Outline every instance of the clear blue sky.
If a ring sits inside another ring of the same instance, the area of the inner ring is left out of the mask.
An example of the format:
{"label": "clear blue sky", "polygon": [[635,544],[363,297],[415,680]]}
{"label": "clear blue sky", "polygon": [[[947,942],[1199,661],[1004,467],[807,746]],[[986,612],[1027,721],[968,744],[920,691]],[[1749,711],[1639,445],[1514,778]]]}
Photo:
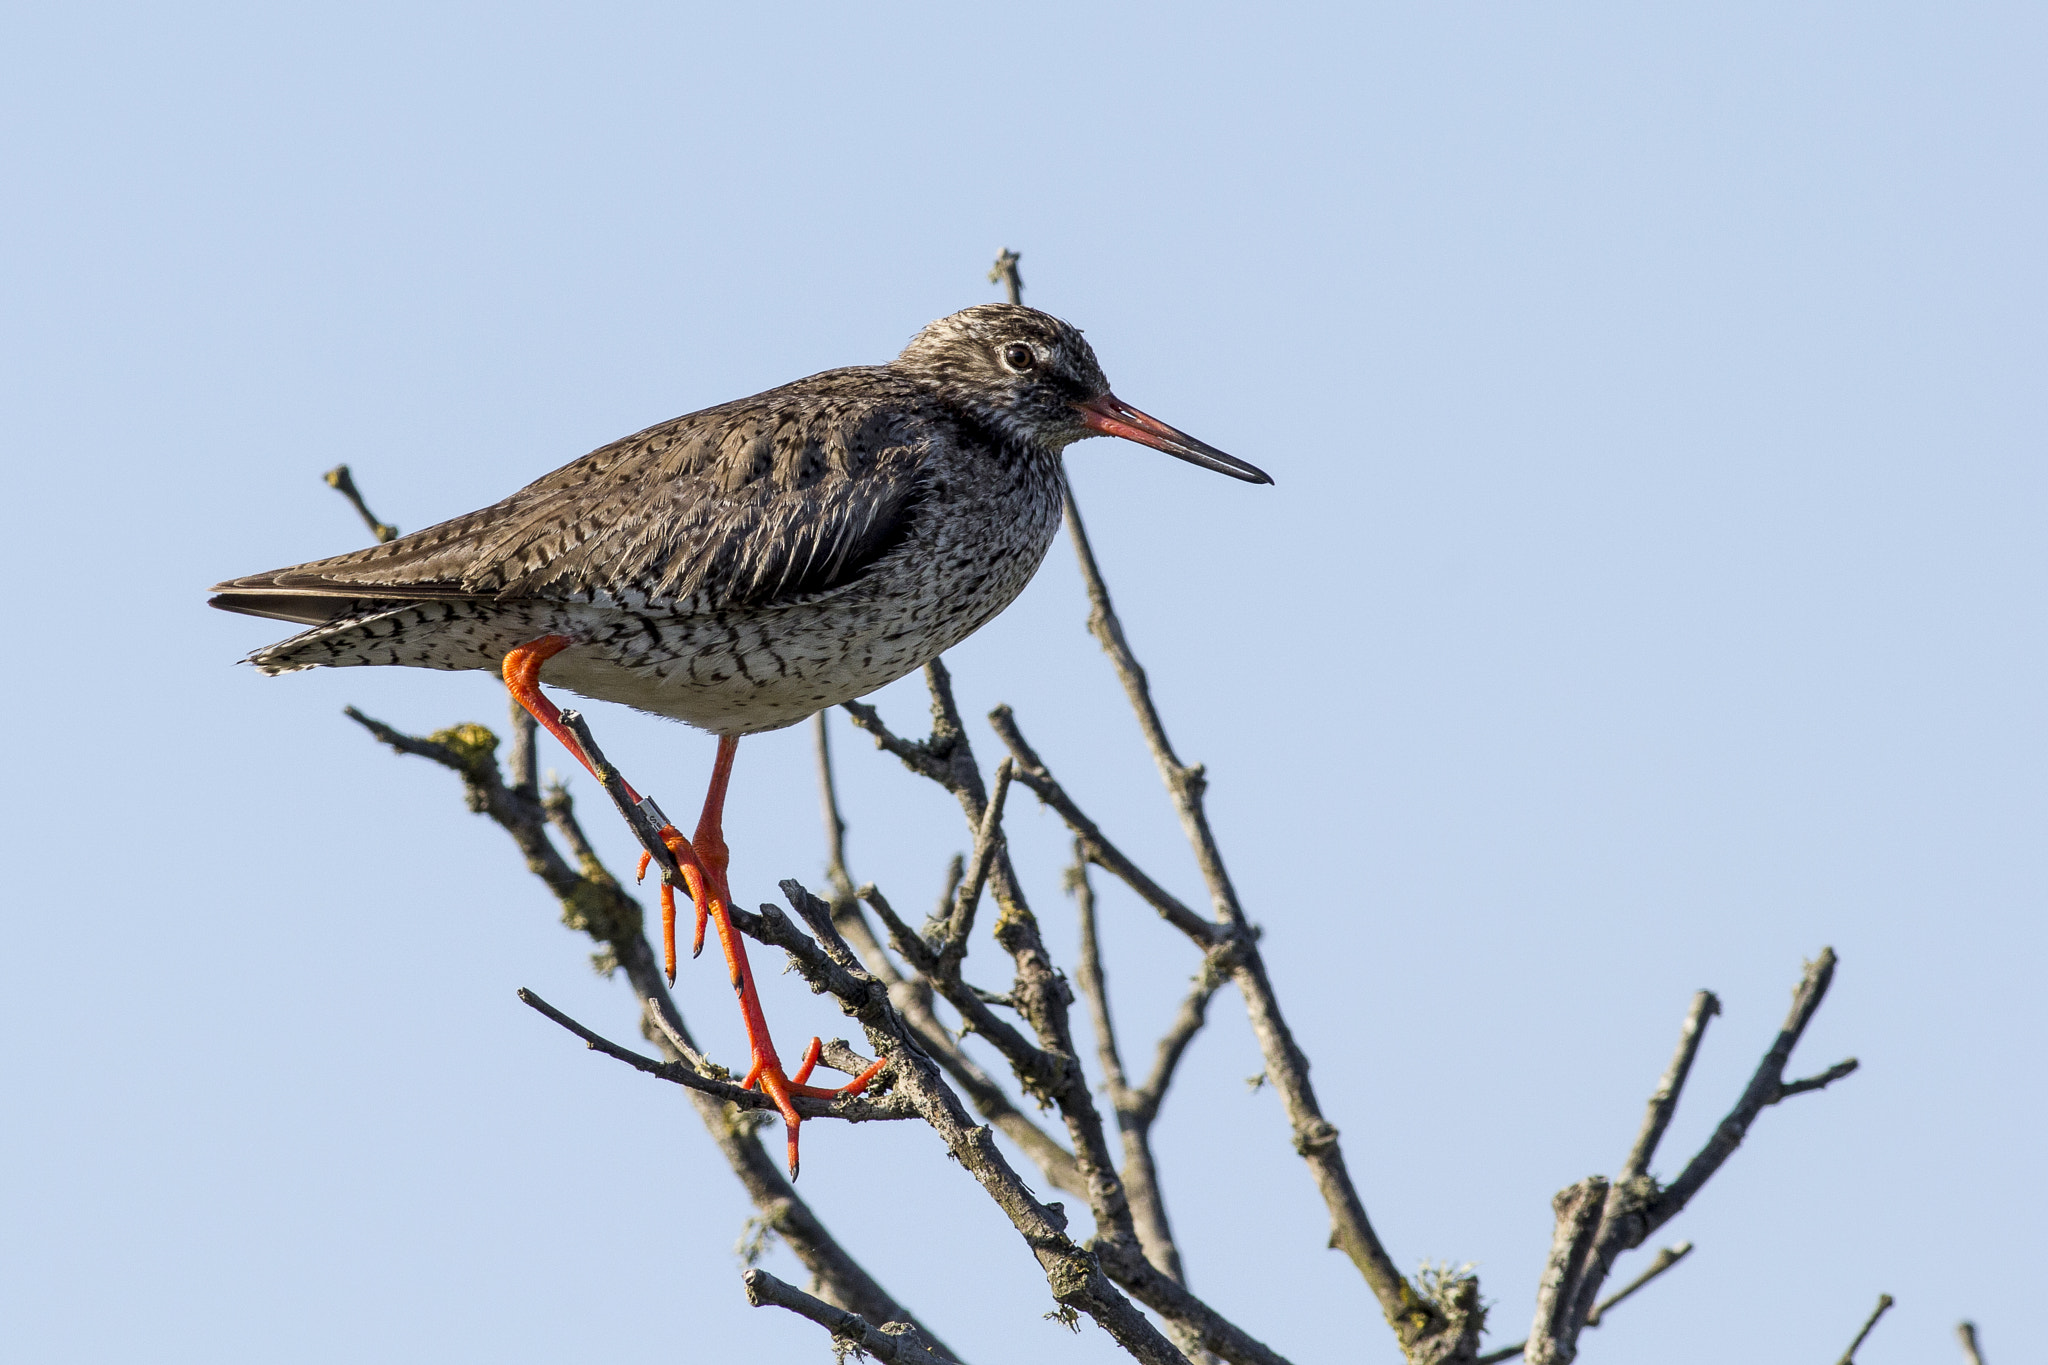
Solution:
{"label": "clear blue sky", "polygon": [[[1768,1112],[1726,1172],[1666,1234],[1699,1252],[1585,1341],[1588,1361],[1833,1360],[1881,1289],[1900,1297],[1863,1361],[1952,1360],[1952,1323],[1976,1316],[1995,1363],[2034,1348],[2043,1246],[2044,663],[2044,12],[2036,5],[1189,7],[592,6],[18,6],[0,21],[0,292],[13,723],[7,949],[0,956],[0,1344],[19,1361],[825,1360],[815,1328],[744,1306],[732,1249],[747,1209],[679,1094],[586,1053],[513,1000],[522,985],[622,1037],[634,1012],[447,774],[378,749],[338,714],[347,702],[416,731],[503,713],[491,679],[369,670],[266,681],[234,660],[279,632],[203,608],[209,582],[358,546],[364,533],[318,474],[349,461],[381,514],[409,529],[474,508],[618,434],[824,368],[887,358],[926,320],[995,295],[981,278],[998,246],[1021,249],[1030,301],[1086,326],[1122,396],[1277,475],[1252,489],[1124,444],[1080,445],[1070,463],[1113,587],[1185,754],[1210,764],[1215,822],[1376,1223],[1398,1262],[1476,1261],[1501,1344],[1523,1335],[1558,1187],[1618,1165],[1694,988],[1725,1000],[1661,1166],[1667,1175],[1719,1118],[1777,1025],[1803,958],[1832,943],[1843,966],[1797,1068],[1861,1057],[1852,1080]],[[1296,1161],[1234,996],[1222,997],[1158,1136],[1192,1282],[1295,1360],[1397,1359]],[[1115,1358],[1095,1328],[1069,1340],[1026,1253],[927,1133],[810,1128],[803,1189],[859,1256],[977,1363]],[[951,658],[972,715],[1003,699],[1119,840],[1186,896],[1200,889],[1084,613],[1065,544],[1021,601]],[[964,838],[952,810],[840,725],[856,874],[919,906]],[[744,745],[730,828],[742,901],[823,862],[803,731]],[[1130,1049],[1147,1050],[1193,965],[1184,944],[1112,892],[1110,966]],[[604,710],[608,748],[673,809],[694,803],[712,745],[682,728]],[[1057,823],[1020,799],[1012,830],[1054,944],[1071,946]],[[740,1036],[715,966],[684,976],[689,1020],[730,1061]],[[783,1033],[845,1029],[762,956]],[[900,685],[880,703],[906,729],[923,705]],[[627,840],[593,814],[616,867]]]}

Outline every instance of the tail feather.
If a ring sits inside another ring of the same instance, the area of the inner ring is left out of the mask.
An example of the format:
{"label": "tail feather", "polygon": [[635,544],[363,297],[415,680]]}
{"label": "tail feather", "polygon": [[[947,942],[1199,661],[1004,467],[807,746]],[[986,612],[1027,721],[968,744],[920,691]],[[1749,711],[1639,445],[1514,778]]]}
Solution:
{"label": "tail feather", "polygon": [[471,604],[458,602],[355,603],[355,611],[324,620],[305,631],[252,653],[246,660],[268,676],[315,667],[408,666],[448,670],[495,669],[506,652],[520,642],[518,628],[475,609]]}
{"label": "tail feather", "polygon": [[223,610],[265,618],[311,625],[317,625],[360,613],[367,606],[362,600],[323,595],[241,591],[231,590],[224,583],[208,601],[208,605]]}

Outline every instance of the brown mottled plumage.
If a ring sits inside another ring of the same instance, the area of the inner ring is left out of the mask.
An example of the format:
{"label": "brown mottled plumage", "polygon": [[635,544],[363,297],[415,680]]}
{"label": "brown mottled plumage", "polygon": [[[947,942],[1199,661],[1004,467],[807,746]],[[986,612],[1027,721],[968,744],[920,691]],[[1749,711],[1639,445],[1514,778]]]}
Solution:
{"label": "brown mottled plumage", "polygon": [[510,649],[550,634],[575,643],[545,663],[540,680],[732,736],[778,728],[884,685],[934,658],[1008,606],[1034,573],[1058,526],[1064,446],[1093,434],[1119,434],[1252,482],[1267,476],[1119,403],[1077,328],[1021,305],[983,305],[932,323],[889,365],[838,369],[663,423],[583,456],[494,505],[379,546],[217,585],[212,605],[313,626],[250,657],[267,674],[318,666],[401,665],[442,669],[497,669]]}

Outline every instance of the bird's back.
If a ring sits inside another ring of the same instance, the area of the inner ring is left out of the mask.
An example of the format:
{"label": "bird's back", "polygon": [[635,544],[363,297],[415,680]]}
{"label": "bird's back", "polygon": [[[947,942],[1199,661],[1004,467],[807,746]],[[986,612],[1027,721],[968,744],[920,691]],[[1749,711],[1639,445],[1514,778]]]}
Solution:
{"label": "bird's back", "polygon": [[676,612],[740,605],[827,587],[884,552],[916,499],[930,454],[954,434],[918,384],[884,366],[828,371],[765,393],[672,419],[592,451],[492,505],[378,546],[219,584],[215,606],[310,623],[358,610],[365,601],[441,600],[630,602]]}

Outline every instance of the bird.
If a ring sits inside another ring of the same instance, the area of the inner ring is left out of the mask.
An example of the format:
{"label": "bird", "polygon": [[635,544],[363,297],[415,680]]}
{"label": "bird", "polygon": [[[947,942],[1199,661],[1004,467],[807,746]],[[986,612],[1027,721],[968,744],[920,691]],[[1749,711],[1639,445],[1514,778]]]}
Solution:
{"label": "bird", "polygon": [[[819,1052],[815,1038],[796,1074],[786,1072],[770,1038],[742,941],[732,926],[722,810],[739,738],[788,726],[880,688],[935,659],[1009,606],[1038,569],[1061,521],[1067,446],[1093,436],[1121,437],[1248,483],[1272,484],[1270,475],[1121,401],[1078,327],[1019,303],[975,305],[927,324],[890,363],[835,369],[652,426],[575,459],[491,506],[362,550],[225,581],[211,589],[210,606],[308,627],[247,657],[266,676],[319,667],[398,666],[500,673],[514,698],[596,775],[542,684],[684,722],[719,737],[708,794],[693,837],[657,818],[692,898],[700,953],[707,919],[717,927],[752,1053],[745,1084],[769,1095],[785,1120],[791,1178],[797,1174],[799,1117],[791,1096],[860,1094],[883,1063],[835,1090],[806,1084]],[[669,981],[676,980],[673,890],[662,885],[664,957]]]}

